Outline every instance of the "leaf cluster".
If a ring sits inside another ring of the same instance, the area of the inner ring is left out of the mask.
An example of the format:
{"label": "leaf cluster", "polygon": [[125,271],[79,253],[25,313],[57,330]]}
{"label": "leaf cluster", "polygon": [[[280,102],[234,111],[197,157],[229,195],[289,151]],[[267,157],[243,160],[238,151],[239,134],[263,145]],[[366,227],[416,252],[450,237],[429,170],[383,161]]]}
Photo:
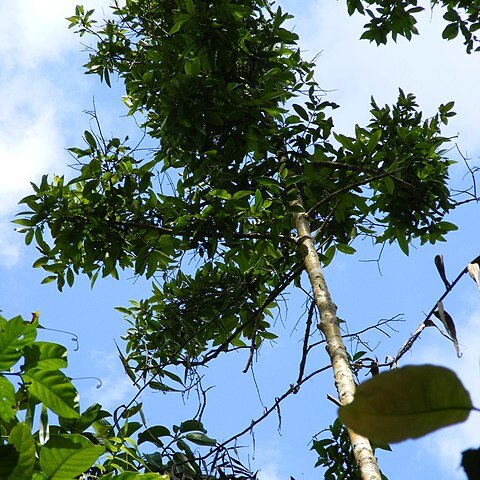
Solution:
{"label": "leaf cluster", "polygon": [[[63,371],[67,366],[66,348],[59,344],[36,340],[37,330],[42,327],[38,324],[38,317],[28,323],[18,316],[9,320],[0,317],[0,464],[0,478],[7,480],[69,480],[76,478],[109,480],[113,478],[123,480],[134,478],[158,480],[199,478],[207,467],[199,461],[198,447],[216,447],[217,441],[209,436],[199,420],[191,419],[169,428],[162,425],[146,427],[140,403],[124,409],[118,418],[95,404],[80,413],[77,390]],[[140,453],[139,445],[151,446],[146,450],[154,453]],[[19,380],[18,389],[8,378],[13,376]],[[231,473],[242,470],[239,463]],[[52,421],[51,414],[56,415],[58,422]],[[107,419],[114,417],[113,423]]]}
{"label": "leaf cluster", "polygon": [[365,127],[356,126],[354,138],[334,132],[331,112],[338,106],[328,101],[313,78],[313,64],[303,61],[295,44],[296,36],[282,26],[289,16],[264,1],[200,0],[158,2],[133,0],[113,9],[114,18],[97,27],[90,12],[79,8],[69,22],[82,34],[87,32],[99,40],[87,65],[87,72],[99,74],[106,82],[115,73],[124,82],[130,114],[140,114],[152,141],[158,143],[150,157],[138,159],[139,153],[117,138],[105,139],[100,131],[83,133],[86,147],[69,149],[77,161],[78,176],[44,178],[22,202],[27,208],[16,221],[29,244],[35,240],[41,255],[34,265],[48,271],[44,282],[56,281],[58,288],[73,284],[76,274],[87,274],[94,284],[99,275],[119,278],[119,271],[127,269],[153,280],[152,296],[122,309],[133,326],[127,331],[127,362],[132,376],[166,375],[169,366],[182,365],[189,369],[209,362],[225,351],[241,348],[256,350],[264,341],[275,339],[270,322],[281,294],[293,283],[299,285],[302,253],[297,245],[293,220],[297,195],[301,194],[324,266],[331,262],[336,252],[353,253],[352,241],[359,236],[370,236],[378,243],[397,242],[406,254],[412,239],[434,243],[455,227],[442,218],[453,207],[447,185],[449,161],[444,156],[440,127],[452,114],[453,102],[440,106],[438,114],[424,121],[413,96],[401,91],[394,107],[379,107],[372,98],[371,122]]}
{"label": "leaf cluster", "polygon": [[[348,13],[352,15],[356,12],[370,17],[369,22],[364,25],[365,31],[361,37],[377,44],[386,44],[389,34],[395,42],[398,36],[403,36],[409,40],[418,33],[416,16],[426,8],[418,5],[418,0],[347,0]],[[476,0],[431,0],[430,4],[432,8],[440,6],[444,10],[443,19],[448,23],[441,34],[444,39],[451,40],[457,37],[459,33],[463,36],[467,53],[480,50],[479,39],[476,33],[480,27],[480,2]]]}

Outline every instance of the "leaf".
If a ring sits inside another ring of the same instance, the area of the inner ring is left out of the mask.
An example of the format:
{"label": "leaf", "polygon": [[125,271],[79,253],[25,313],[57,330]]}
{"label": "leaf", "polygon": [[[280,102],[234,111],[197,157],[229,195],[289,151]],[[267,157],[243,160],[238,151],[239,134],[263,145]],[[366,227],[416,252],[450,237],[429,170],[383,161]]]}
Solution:
{"label": "leaf", "polygon": [[458,34],[458,24],[456,23],[449,23],[445,28],[442,33],[442,38],[449,40],[451,40],[455,38]]}
{"label": "leaf", "polygon": [[179,428],[182,433],[194,431],[200,431],[204,433],[206,433],[206,431],[203,426],[203,425],[200,421],[196,420],[188,420],[181,423]]}
{"label": "leaf", "polygon": [[79,418],[77,401],[78,397],[76,389],[67,377],[59,370],[45,370],[39,367],[28,368],[23,375],[24,382],[29,383],[29,392],[46,405],[51,410],[58,415],[65,418]]}
{"label": "leaf", "polygon": [[36,327],[23,321],[22,317],[18,316],[11,319],[12,320],[7,320],[0,316],[0,371],[4,371],[8,370],[15,365],[22,355],[22,350],[24,346],[33,342],[36,336]]}
{"label": "leaf", "polygon": [[480,291],[480,283],[479,276],[480,268],[479,264],[475,262],[476,263],[469,263],[467,266],[467,270],[472,279],[475,281]]}
{"label": "leaf", "polygon": [[343,244],[338,243],[337,245],[336,243],[336,249],[341,252],[347,254],[352,254],[356,252],[355,248],[349,245]]}
{"label": "leaf", "polygon": [[445,267],[443,259],[443,255],[436,255],[434,259],[435,264],[439,274],[447,290],[450,288],[450,283],[447,278],[446,276]]}
{"label": "leaf", "polygon": [[358,386],[353,402],[339,408],[339,417],[346,426],[375,442],[386,443],[400,442],[409,438],[417,438],[444,427],[465,421],[468,417],[472,407],[470,396],[454,372],[446,368],[432,365],[422,365],[420,366],[409,366],[381,373]]}
{"label": "leaf", "polygon": [[217,442],[216,441],[216,440],[209,437],[203,433],[187,433],[185,437],[186,437],[186,439],[196,444],[204,446],[215,446]]}
{"label": "leaf", "polygon": [[170,432],[168,428],[164,426],[159,425],[157,426],[153,426],[142,432],[138,436],[138,444],[146,442],[150,442],[158,445],[159,441],[159,437],[171,436]]}
{"label": "leaf", "polygon": [[4,479],[8,479],[18,463],[19,455],[17,451],[13,445],[0,445],[0,478]]}
{"label": "leaf", "polygon": [[43,447],[40,453],[40,465],[43,471],[47,476],[49,480],[70,480],[77,477],[91,467],[95,462],[105,451],[104,446],[95,445],[83,435],[77,434],[54,435]]}
{"label": "leaf", "polygon": [[0,375],[0,417],[3,421],[8,422],[14,419],[16,414],[16,408],[15,389],[12,383],[5,377]]}
{"label": "leaf", "polygon": [[124,472],[120,474],[113,477],[102,477],[106,480],[112,478],[112,480],[170,480],[171,478],[169,474],[151,473],[145,473],[141,474],[137,472]]}
{"label": "leaf", "polygon": [[36,460],[35,455],[35,443],[29,427],[26,423],[18,423],[12,430],[9,437],[9,443],[14,446],[19,455],[16,466],[7,478],[10,480],[24,480],[31,477]]}
{"label": "leaf", "polygon": [[470,449],[462,452],[462,460],[461,464],[469,480],[478,480],[480,477],[480,449]]}
{"label": "leaf", "polygon": [[47,342],[35,342],[30,346],[26,346],[24,350],[25,364],[25,369],[27,370],[33,367],[40,367],[45,370],[54,370],[67,367],[67,349],[63,346],[55,343]]}
{"label": "leaf", "polygon": [[116,342],[115,343],[116,347],[123,367],[128,376],[133,383],[137,382],[136,381],[136,377],[133,371],[129,365],[128,362],[121,351]]}
{"label": "leaf", "polygon": [[309,117],[307,111],[301,106],[297,104],[295,104],[294,103],[293,108],[295,111],[303,120],[308,121],[309,119]]}
{"label": "leaf", "polygon": [[440,319],[447,331],[454,344],[457,355],[460,359],[461,355],[457,338],[455,325],[452,317],[444,310],[442,301],[437,301],[437,311],[433,312],[436,317]]}
{"label": "leaf", "polygon": [[97,144],[95,138],[92,133],[86,130],[84,132],[84,136],[86,141],[89,145],[90,146],[95,149],[97,148]]}

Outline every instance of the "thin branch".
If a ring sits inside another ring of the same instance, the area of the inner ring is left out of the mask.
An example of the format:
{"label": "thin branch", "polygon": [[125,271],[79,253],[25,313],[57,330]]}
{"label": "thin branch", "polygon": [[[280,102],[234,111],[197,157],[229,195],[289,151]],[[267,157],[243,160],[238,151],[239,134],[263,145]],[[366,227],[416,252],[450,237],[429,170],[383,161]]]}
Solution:
{"label": "thin branch", "polygon": [[[354,337],[358,337],[367,332],[374,329],[379,331],[387,336],[390,336],[379,327],[386,325],[394,331],[397,331],[392,327],[389,324],[393,322],[398,322],[405,321],[399,317],[403,314],[398,314],[393,317],[389,319],[383,319],[379,320],[376,324],[369,326],[359,331],[342,335],[343,338]],[[320,340],[320,341],[313,343],[309,346],[309,350],[320,345],[325,343],[327,341],[324,339]]]}
{"label": "thin branch", "polygon": [[401,357],[410,350],[415,342],[419,337],[422,331],[428,326],[436,326],[436,324],[430,319],[436,310],[438,302],[442,302],[453,289],[465,273],[467,273],[467,267],[465,267],[458,275],[456,278],[446,290],[434,304],[434,305],[426,316],[424,321],[419,325],[415,331],[407,340],[402,346],[399,350],[394,358],[390,363],[390,366],[397,364]]}
{"label": "thin branch", "polygon": [[315,309],[315,303],[312,299],[307,318],[305,332],[303,340],[302,355],[299,367],[299,373],[297,381],[298,385],[302,380],[304,373],[307,357],[309,351],[308,344],[308,340],[309,340],[312,323],[313,316]]}
{"label": "thin branch", "polygon": [[301,385],[308,381],[315,376],[331,368],[331,364],[316,370],[305,377],[299,382],[290,385],[288,389],[279,397],[276,398],[274,403],[269,408],[265,410],[263,414],[250,422],[249,426],[219,444],[210,452],[199,459],[200,460],[204,460],[216,452],[224,448],[229,444],[237,440],[246,434],[253,431],[253,428],[265,419],[273,412],[278,410],[280,404],[289,396],[299,391]]}
{"label": "thin branch", "polygon": [[[386,172],[358,181],[336,190],[318,202],[306,212],[306,215],[309,216],[318,209],[318,207],[327,202],[331,199],[346,191],[350,190],[357,187],[363,186],[373,181],[378,180],[382,178],[394,175],[398,169],[391,172]],[[396,176],[395,180],[399,180]]]}

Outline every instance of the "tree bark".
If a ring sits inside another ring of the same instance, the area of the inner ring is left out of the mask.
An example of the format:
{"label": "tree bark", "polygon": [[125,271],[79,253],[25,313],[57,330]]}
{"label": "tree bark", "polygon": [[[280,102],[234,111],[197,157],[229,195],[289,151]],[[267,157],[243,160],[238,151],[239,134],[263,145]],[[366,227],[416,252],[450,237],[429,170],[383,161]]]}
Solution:
{"label": "tree bark", "polygon": [[[312,287],[314,299],[320,315],[320,320],[318,327],[325,336],[327,344],[327,350],[330,357],[335,379],[335,383],[340,401],[343,405],[352,402],[355,391],[355,382],[339,327],[338,317],[336,315],[337,308],[330,295],[311,233],[308,216],[304,211],[302,197],[298,194],[297,199],[290,204],[294,207],[294,218],[298,236],[298,242],[303,254],[305,267]],[[348,429],[349,436],[355,457],[363,480],[381,480],[381,475],[369,440]]]}

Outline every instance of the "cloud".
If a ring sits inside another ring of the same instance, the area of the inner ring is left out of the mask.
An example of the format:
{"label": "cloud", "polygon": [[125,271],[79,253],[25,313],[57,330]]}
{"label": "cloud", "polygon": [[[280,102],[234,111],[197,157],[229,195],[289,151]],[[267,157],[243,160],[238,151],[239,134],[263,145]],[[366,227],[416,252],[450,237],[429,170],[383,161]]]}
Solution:
{"label": "cloud", "polygon": [[[69,61],[64,55],[79,48],[78,38],[68,26],[67,17],[74,15],[78,0],[51,0],[47,3],[34,0],[24,0],[20,2],[2,2],[0,9],[0,18],[9,20],[3,22],[0,31],[0,55],[8,66],[18,66],[30,68],[34,68],[46,61]],[[111,3],[106,0],[88,0],[85,4],[86,9],[94,8],[105,9]]]}
{"label": "cloud", "polygon": [[137,392],[132,383],[120,366],[117,354],[110,352],[94,351],[90,353],[92,361],[92,371],[96,371],[102,383],[100,387],[93,386],[89,389],[84,389],[81,401],[82,409],[94,403],[100,403],[105,410],[110,411],[123,403],[130,401]]}
{"label": "cloud", "polygon": [[479,154],[480,144],[477,127],[480,122],[480,109],[471,107],[480,103],[480,91],[477,86],[480,73],[480,65],[475,55],[467,55],[460,39],[448,42],[440,37],[445,24],[438,8],[433,13],[426,11],[417,17],[420,34],[409,42],[401,37],[396,43],[390,40],[386,46],[377,46],[359,38],[368,18],[358,15],[348,16],[344,2],[310,2],[308,7],[295,13],[297,7],[293,1],[290,7],[296,15],[294,23],[299,34],[304,57],[308,59],[320,53],[317,62],[317,81],[326,90],[330,99],[339,103],[341,108],[335,111],[335,123],[339,129],[351,134],[355,123],[363,124],[369,121],[370,98],[373,94],[379,105],[396,102],[399,87],[416,95],[418,102],[426,117],[435,113],[438,106],[451,100],[455,101],[456,117],[452,118],[445,132],[448,136],[460,135],[458,141],[462,149],[471,155]]}
{"label": "cloud", "polygon": [[[13,266],[19,260],[22,241],[20,236],[14,234],[10,220],[19,209],[17,202],[31,190],[30,180],[38,181],[45,172],[63,173],[68,157],[64,149],[67,143],[66,134],[79,123],[79,113],[85,105],[81,105],[82,85],[89,84],[79,69],[84,59],[79,53],[81,46],[76,35],[69,29],[65,17],[74,14],[76,1],[64,0],[53,0],[47,4],[33,0],[19,2],[3,2],[0,6],[0,17],[3,21],[0,36],[0,161],[2,172],[0,179],[0,247],[2,251],[0,266]],[[110,4],[105,0],[89,1],[91,7],[101,7]]]}

